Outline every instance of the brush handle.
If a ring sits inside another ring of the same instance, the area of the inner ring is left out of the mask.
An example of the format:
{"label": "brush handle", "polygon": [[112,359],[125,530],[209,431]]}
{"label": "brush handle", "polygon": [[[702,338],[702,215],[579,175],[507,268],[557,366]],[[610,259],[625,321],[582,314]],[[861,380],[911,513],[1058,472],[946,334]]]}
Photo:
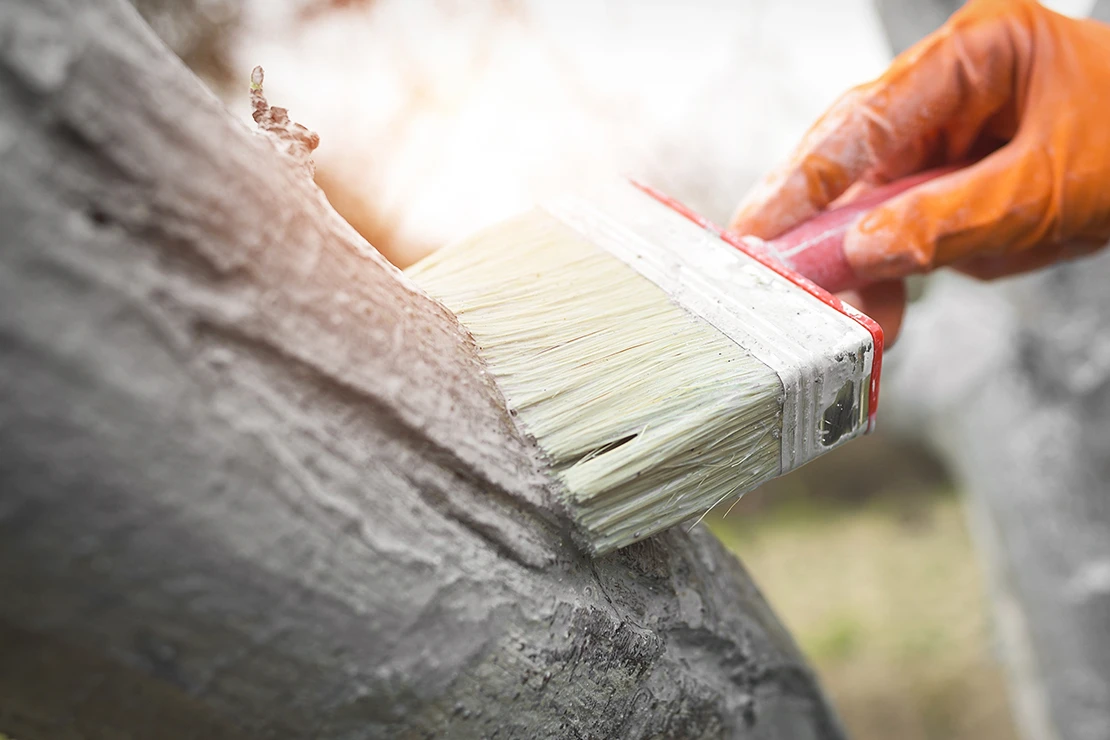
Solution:
{"label": "brush handle", "polygon": [[846,205],[823,212],[791,230],[765,243],[776,259],[831,293],[863,287],[870,282],[859,277],[848,263],[844,250],[844,236],[862,215],[891,198],[911,188],[956,170],[960,166],[949,166],[928,171],[900,179],[878,187]]}

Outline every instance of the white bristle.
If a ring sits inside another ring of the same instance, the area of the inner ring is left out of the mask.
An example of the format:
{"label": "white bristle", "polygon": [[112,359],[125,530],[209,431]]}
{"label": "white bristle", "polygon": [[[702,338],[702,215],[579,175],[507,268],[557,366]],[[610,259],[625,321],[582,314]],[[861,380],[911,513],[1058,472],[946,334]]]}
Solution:
{"label": "white bristle", "polygon": [[474,336],[511,407],[548,456],[565,488],[566,505],[589,545],[597,554],[613,550],[707,511],[713,505],[754,487],[780,472],[782,384],[776,372],[706,322],[675,304],[662,289],[546,212],[537,209],[435,253],[408,271],[412,278],[454,312]]}

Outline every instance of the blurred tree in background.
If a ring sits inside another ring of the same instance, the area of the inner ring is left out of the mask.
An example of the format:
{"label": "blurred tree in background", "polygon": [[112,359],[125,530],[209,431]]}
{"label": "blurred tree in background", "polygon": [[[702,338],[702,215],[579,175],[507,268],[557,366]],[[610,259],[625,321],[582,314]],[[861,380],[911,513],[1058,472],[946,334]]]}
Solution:
{"label": "blurred tree in background", "polygon": [[242,2],[238,0],[131,0],[151,27],[180,58],[217,93],[225,97],[237,93],[235,82],[244,79],[242,72],[235,69],[232,48],[238,37],[242,20]]}

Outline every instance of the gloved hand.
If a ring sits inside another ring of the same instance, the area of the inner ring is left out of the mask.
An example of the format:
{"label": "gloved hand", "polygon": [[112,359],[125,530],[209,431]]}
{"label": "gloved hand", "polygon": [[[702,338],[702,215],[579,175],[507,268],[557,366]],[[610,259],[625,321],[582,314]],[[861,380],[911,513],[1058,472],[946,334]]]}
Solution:
{"label": "gloved hand", "polygon": [[769,175],[742,203],[730,224],[733,231],[772,239],[835,202],[840,206],[869,187],[935,166],[966,161],[974,163],[900,194],[863,216],[845,235],[844,249],[848,264],[860,277],[877,282],[857,295],[860,308],[880,321],[889,337],[897,333],[905,300],[898,278],[949,264],[984,279],[1025,271],[1097,249],[1110,241],[1110,25],[1064,17],[1031,0],[971,0],[941,28],[899,56],[879,79],[851,90],[816,122],[786,164]]}

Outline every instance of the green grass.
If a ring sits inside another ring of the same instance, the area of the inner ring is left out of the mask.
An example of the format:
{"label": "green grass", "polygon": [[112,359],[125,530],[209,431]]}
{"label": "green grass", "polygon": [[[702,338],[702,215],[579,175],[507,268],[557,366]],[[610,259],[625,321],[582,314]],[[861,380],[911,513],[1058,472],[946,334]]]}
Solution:
{"label": "green grass", "polygon": [[811,498],[794,500],[743,516],[711,517],[710,526],[741,559],[810,660],[855,740],[1012,740],[1016,738],[999,666],[991,653],[990,613],[980,572],[957,497],[943,491],[937,495],[891,496],[862,503],[817,503]]}

